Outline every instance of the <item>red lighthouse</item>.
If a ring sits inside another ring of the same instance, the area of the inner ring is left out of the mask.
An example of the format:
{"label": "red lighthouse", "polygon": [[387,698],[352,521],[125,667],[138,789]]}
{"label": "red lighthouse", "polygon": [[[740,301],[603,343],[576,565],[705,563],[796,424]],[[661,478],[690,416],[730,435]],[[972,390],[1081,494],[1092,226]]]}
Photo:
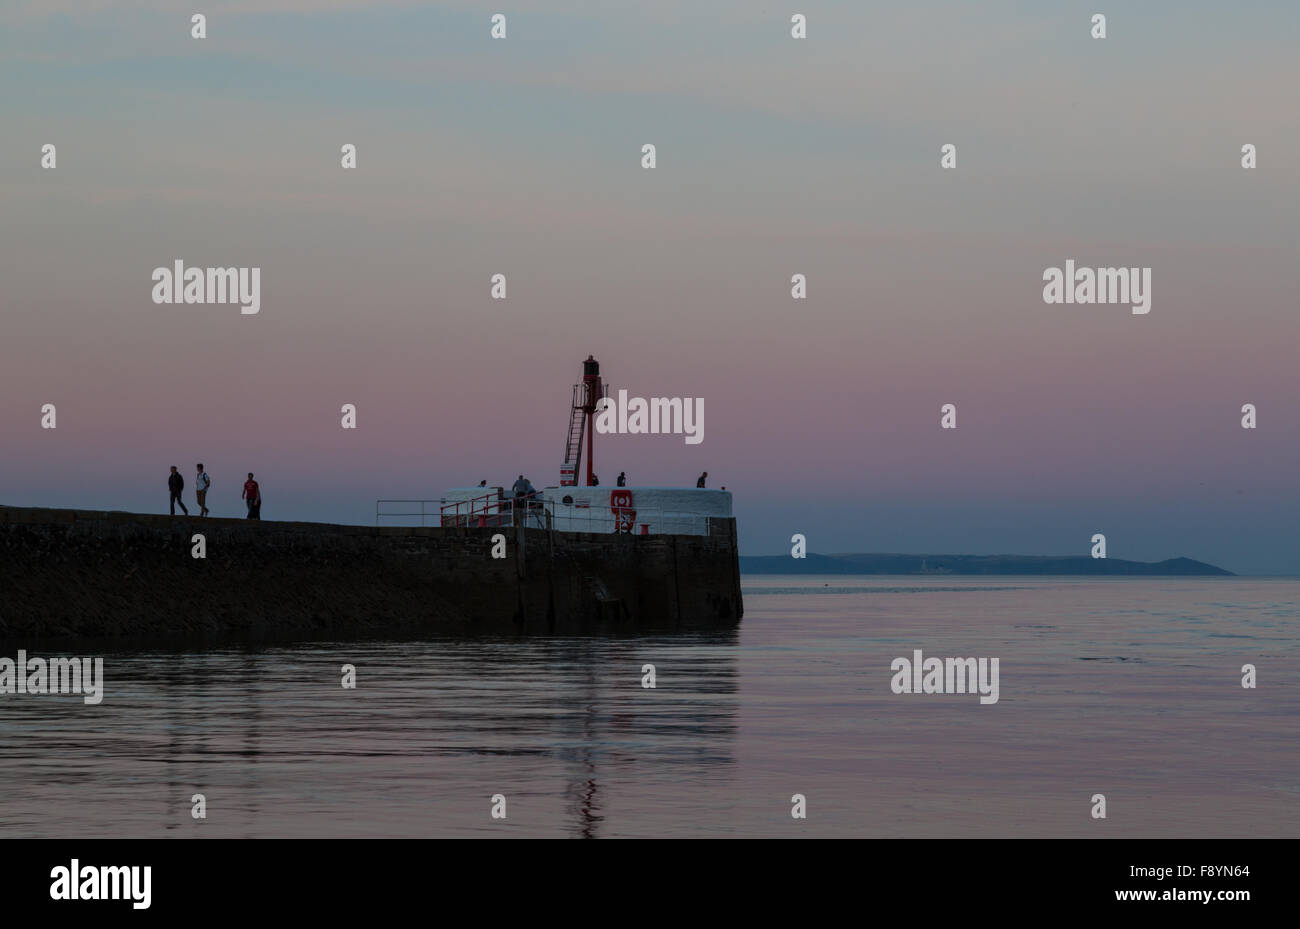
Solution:
{"label": "red lighthouse", "polygon": [[583,364],[583,377],[581,383],[574,385],[570,421],[564,463],[561,469],[560,486],[574,486],[578,484],[578,475],[582,465],[584,435],[586,440],[586,468],[583,486],[593,486],[593,450],[594,416],[597,410],[597,403],[605,396],[599,370],[599,363],[590,354]]}

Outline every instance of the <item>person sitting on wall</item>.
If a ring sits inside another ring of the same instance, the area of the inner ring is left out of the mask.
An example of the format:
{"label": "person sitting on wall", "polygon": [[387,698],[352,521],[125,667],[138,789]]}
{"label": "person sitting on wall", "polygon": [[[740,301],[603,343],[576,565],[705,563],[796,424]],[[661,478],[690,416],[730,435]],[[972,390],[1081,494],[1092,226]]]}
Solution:
{"label": "person sitting on wall", "polygon": [[626,487],[626,477],[625,472],[620,472],[620,473],[617,479],[617,487]]}
{"label": "person sitting on wall", "polygon": [[537,493],[530,481],[520,474],[514,483],[512,489],[514,496],[514,502],[516,506],[533,505],[533,496]]}
{"label": "person sitting on wall", "polygon": [[708,474],[707,470],[701,474],[701,475],[697,481],[696,487],[701,489],[706,487],[706,481]]}
{"label": "person sitting on wall", "polygon": [[592,486],[599,486],[599,481],[598,477],[594,472],[592,475]]}

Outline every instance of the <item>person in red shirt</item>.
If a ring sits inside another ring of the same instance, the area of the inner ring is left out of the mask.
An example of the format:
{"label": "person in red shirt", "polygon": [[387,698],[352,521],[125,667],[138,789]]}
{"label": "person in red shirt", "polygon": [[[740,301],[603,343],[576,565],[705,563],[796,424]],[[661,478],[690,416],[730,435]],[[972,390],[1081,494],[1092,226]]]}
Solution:
{"label": "person in red shirt", "polygon": [[248,519],[260,519],[260,506],[261,502],[259,485],[254,479],[253,472],[248,472],[248,480],[244,483],[242,496],[246,502]]}

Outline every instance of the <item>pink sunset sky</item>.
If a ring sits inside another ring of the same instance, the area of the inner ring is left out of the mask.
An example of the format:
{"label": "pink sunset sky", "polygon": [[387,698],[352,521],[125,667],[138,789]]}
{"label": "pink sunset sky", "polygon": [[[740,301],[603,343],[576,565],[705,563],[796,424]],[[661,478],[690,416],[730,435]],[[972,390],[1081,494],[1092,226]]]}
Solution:
{"label": "pink sunset sky", "polygon": [[[1226,26],[1193,4],[1154,4],[1110,18],[1108,39],[1090,39],[1091,6],[931,3],[885,13],[808,3],[809,39],[791,40],[787,15],[743,3],[519,4],[505,41],[491,41],[482,5],[322,2],[208,3],[209,38],[190,39],[188,6],[24,3],[0,13],[0,84],[7,127],[0,156],[0,504],[165,511],[167,466],[209,466],[214,515],[240,515],[239,487],[249,469],[262,481],[266,518],[372,523],[376,498],[436,498],[453,485],[558,481],[571,387],[593,353],[608,383],[633,395],[704,397],[705,442],[687,446],[680,436],[598,436],[596,463],[604,484],[625,469],[632,484],[691,485],[701,470],[734,492],[744,554],[782,554],[799,531],[812,551],[1086,554],[1092,533],[1106,533],[1110,557],[1156,560],[1183,555],[1246,573],[1300,573],[1300,404],[1296,301],[1300,185],[1294,32],[1297,16],[1245,3]],[[261,267],[261,313],[245,317],[232,305],[154,305],[150,272],[180,258],[188,265]],[[1042,272],[1065,264],[1152,268],[1152,312],[1134,316],[1125,305],[1044,305]],[[940,430],[942,404],[958,406],[958,429]],[[793,273],[808,275],[808,299],[790,299]],[[940,145],[957,145],[957,169],[939,168]],[[1242,170],[1241,144],[1257,145],[1259,168]],[[342,404],[357,405],[358,429],[340,429]],[[489,299],[494,273],[507,275],[508,299]],[[339,166],[344,142],[358,146],[357,170]],[[1242,404],[1257,405],[1259,428],[1241,429]],[[57,169],[40,169],[42,144],[57,145]],[[44,403],[57,406],[57,429],[39,428]],[[658,167],[640,168],[645,142],[657,145]]]}

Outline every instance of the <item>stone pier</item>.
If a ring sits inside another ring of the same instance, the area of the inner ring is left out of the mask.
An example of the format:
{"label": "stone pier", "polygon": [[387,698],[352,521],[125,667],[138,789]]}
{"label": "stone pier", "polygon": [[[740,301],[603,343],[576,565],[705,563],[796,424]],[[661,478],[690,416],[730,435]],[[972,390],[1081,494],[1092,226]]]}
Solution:
{"label": "stone pier", "polygon": [[[539,529],[369,527],[54,509],[0,507],[0,641],[95,638],[327,637],[391,633],[432,635],[483,632],[538,634],[614,630],[693,630],[736,626],[742,615],[735,519],[710,519],[707,535],[641,535],[556,532]],[[492,537],[502,532],[508,557],[494,560]],[[204,535],[205,558],[193,558],[194,534]]]}

